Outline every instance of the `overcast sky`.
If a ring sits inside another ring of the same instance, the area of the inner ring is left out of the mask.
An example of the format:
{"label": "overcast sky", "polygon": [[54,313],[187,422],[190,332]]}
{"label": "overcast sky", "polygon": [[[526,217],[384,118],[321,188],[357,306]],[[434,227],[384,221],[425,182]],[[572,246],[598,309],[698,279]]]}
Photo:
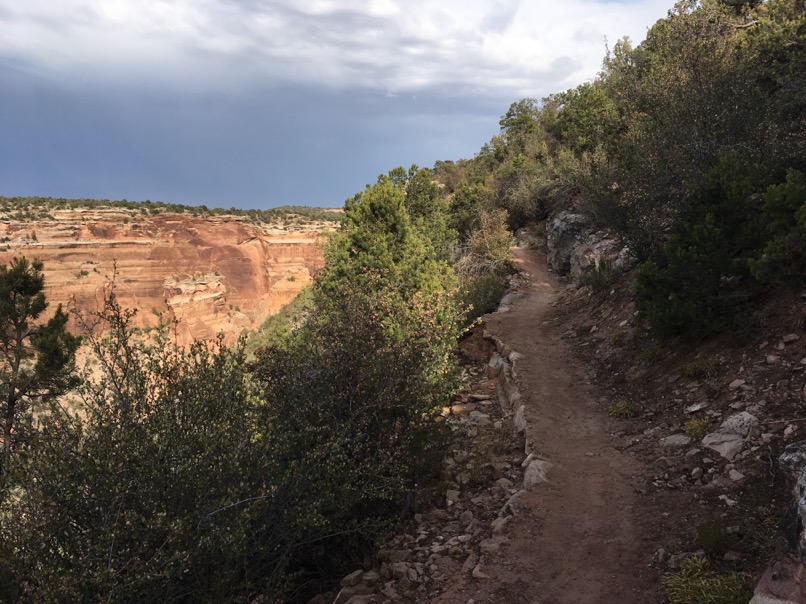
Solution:
{"label": "overcast sky", "polygon": [[0,0],[0,196],[30,195],[164,201],[214,207],[272,207],[286,203],[336,207],[378,175],[398,165],[432,166],[435,161],[472,157],[499,129],[498,120],[512,102],[525,97],[541,98],[593,79],[601,64],[606,46],[627,35],[637,44],[656,20],[665,16],[672,0],[597,1],[585,0]]}

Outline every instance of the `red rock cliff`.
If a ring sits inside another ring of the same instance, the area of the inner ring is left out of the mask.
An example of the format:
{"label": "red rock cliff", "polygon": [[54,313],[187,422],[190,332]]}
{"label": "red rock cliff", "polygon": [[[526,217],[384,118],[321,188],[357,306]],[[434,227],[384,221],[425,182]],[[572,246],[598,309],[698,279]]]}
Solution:
{"label": "red rock cliff", "polygon": [[79,310],[97,310],[114,282],[116,294],[122,306],[139,309],[134,324],[143,328],[157,323],[155,311],[180,320],[179,337],[181,343],[213,337],[223,331],[228,342],[234,341],[244,328],[253,329],[291,300],[323,265],[322,234],[334,228],[332,224],[295,225],[291,226],[252,224],[236,216],[195,217],[188,214],[165,213],[153,216],[126,209],[53,210],[50,218],[32,221],[0,220],[0,262],[8,263],[14,255],[43,260],[46,279],[46,294],[51,304],[75,305]]}

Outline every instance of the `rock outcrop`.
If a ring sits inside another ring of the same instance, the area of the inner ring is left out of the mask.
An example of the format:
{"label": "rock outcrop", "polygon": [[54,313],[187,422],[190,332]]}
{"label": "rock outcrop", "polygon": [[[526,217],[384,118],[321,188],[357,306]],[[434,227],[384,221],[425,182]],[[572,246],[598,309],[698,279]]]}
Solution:
{"label": "rock outcrop", "polygon": [[546,230],[547,261],[550,269],[555,273],[562,276],[570,276],[575,282],[585,273],[597,267],[603,260],[615,268],[627,268],[635,263],[629,252],[613,234],[604,231],[596,230],[591,220],[587,215],[561,211],[554,215],[547,221]]}
{"label": "rock outcrop", "polygon": [[333,223],[298,225],[253,224],[241,217],[229,216],[198,217],[187,214],[144,214],[134,209],[92,209],[54,210],[49,217],[34,222],[10,219],[0,220],[0,262],[7,263],[15,256],[41,259],[44,264],[47,298],[53,304],[73,305],[81,311],[97,311],[113,285],[121,306],[140,309],[134,321],[136,327],[147,327],[157,323],[155,312],[180,321],[178,335],[181,345],[196,339],[209,339],[223,332],[228,343],[234,341],[243,329],[255,328],[290,301],[324,264],[320,238],[324,232],[333,229]]}

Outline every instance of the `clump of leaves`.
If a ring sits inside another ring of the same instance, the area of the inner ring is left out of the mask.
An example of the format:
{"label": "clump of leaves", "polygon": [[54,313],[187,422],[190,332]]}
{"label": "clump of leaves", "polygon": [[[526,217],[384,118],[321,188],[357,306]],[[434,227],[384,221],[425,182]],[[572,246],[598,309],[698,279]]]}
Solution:
{"label": "clump of leaves", "polygon": [[626,400],[620,400],[611,406],[608,412],[609,417],[617,419],[625,419],[632,418],[638,415],[638,409],[636,408]]}
{"label": "clump of leaves", "polygon": [[745,579],[742,575],[735,573],[723,575],[713,575],[708,573],[708,560],[701,558],[694,557],[683,561],[679,574],[668,575],[664,581],[670,604],[745,604],[751,596]]}
{"label": "clump of leaves", "polygon": [[718,363],[717,359],[710,357],[706,358],[701,358],[692,360],[682,367],[681,373],[684,377],[696,379],[697,378],[708,378],[715,377],[718,372]]}
{"label": "clump of leaves", "polygon": [[709,426],[709,421],[706,419],[692,419],[685,424],[684,429],[686,435],[692,438],[700,438],[707,433]]}

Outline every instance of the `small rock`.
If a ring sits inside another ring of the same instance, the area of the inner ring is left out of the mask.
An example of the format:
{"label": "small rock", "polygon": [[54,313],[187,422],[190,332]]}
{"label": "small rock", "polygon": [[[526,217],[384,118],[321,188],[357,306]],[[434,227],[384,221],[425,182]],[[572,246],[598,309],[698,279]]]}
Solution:
{"label": "small rock", "polygon": [[767,355],[765,360],[767,364],[776,364],[781,361],[781,357],[777,355]]}
{"label": "small rock", "polygon": [[359,569],[349,574],[342,579],[340,583],[342,587],[354,586],[362,581],[364,575],[364,571]]}
{"label": "small rock", "polygon": [[794,424],[788,424],[784,430],[783,434],[784,438],[789,438],[791,437],[798,432],[798,426]]}
{"label": "small rock", "polygon": [[704,402],[698,402],[686,407],[685,412],[689,414],[695,413],[708,407],[708,403]]}
{"label": "small rock", "polygon": [[742,379],[735,379],[727,386],[731,390],[735,390],[737,389],[746,383],[746,381]]}
{"label": "small rock", "polygon": [[499,478],[495,483],[498,487],[504,490],[510,490],[513,486],[513,482],[507,478]]}
{"label": "small rock", "polygon": [[463,564],[462,569],[462,574],[470,573],[476,566],[478,564],[479,558],[478,554],[471,552],[468,556]]}
{"label": "small rock", "polygon": [[728,551],[723,555],[723,560],[731,562],[737,562],[741,560],[741,554],[738,552],[732,551]]}
{"label": "small rock", "polygon": [[703,468],[697,467],[692,470],[691,474],[691,478],[695,480],[699,479],[703,476],[704,472]]}
{"label": "small rock", "polygon": [[476,410],[469,413],[469,419],[473,422],[482,427],[491,425],[492,422],[489,415]]}
{"label": "small rock", "polygon": [[533,459],[524,472],[523,487],[526,489],[534,485],[549,481],[548,480],[547,473],[551,466],[550,462],[538,459]]}
{"label": "small rock", "polygon": [[481,568],[479,563],[472,571],[472,577],[479,580],[486,579],[490,579],[490,576],[484,573]]}
{"label": "small rock", "polygon": [[743,474],[738,471],[732,468],[729,472],[729,477],[732,481],[737,482],[738,482],[744,479],[745,477]]}
{"label": "small rock", "polygon": [[794,333],[790,333],[790,334],[785,335],[782,337],[782,341],[787,344],[790,343],[794,342],[800,339],[798,335]]}
{"label": "small rock", "polygon": [[661,448],[671,449],[684,447],[690,444],[692,439],[688,436],[684,434],[674,434],[660,439],[659,444]]}
{"label": "small rock", "polygon": [[501,533],[509,522],[512,517],[510,516],[503,517],[499,516],[494,519],[491,524],[492,532],[495,535]]}
{"label": "small rock", "polygon": [[723,494],[723,495],[718,496],[718,499],[723,501],[728,507],[732,507],[736,505],[737,505],[738,502],[729,498],[728,496]]}
{"label": "small rock", "polygon": [[460,491],[454,489],[450,489],[446,491],[446,500],[448,505],[451,505],[455,503],[459,500]]}

